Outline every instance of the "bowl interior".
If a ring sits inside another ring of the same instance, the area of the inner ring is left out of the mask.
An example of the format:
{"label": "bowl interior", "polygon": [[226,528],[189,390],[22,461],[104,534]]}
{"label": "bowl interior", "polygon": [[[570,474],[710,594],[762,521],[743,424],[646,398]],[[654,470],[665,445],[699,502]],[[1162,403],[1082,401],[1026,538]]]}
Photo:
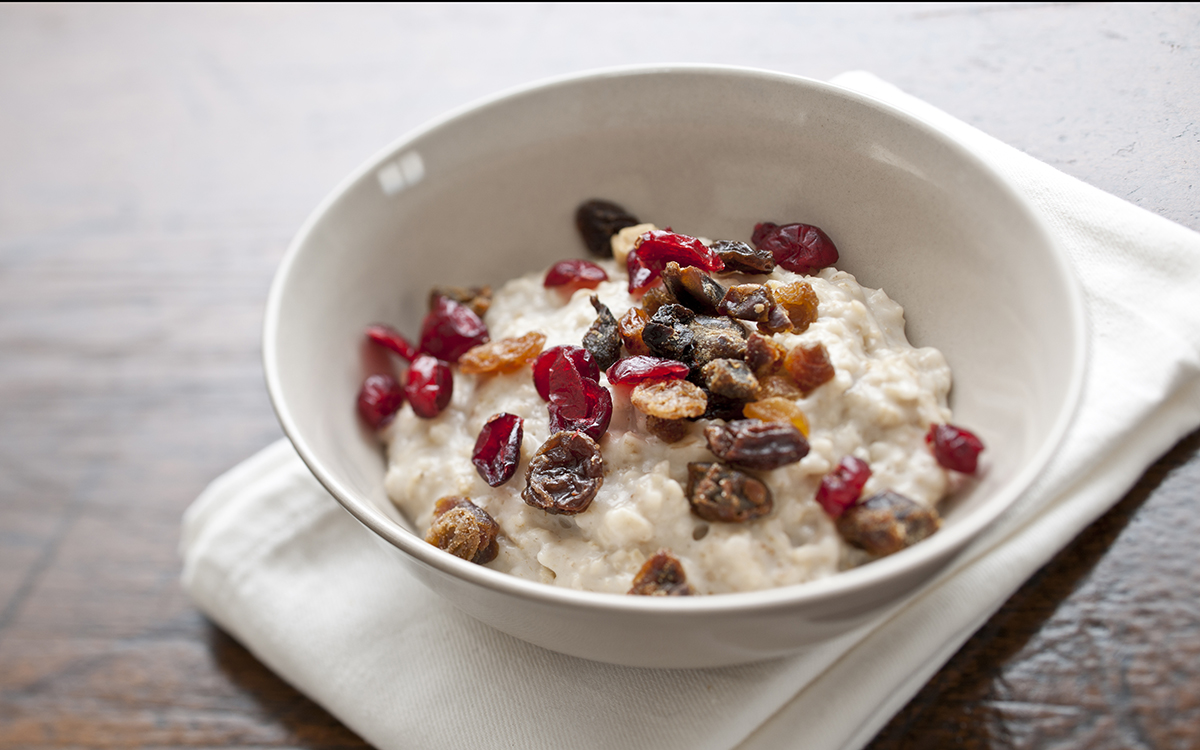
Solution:
{"label": "bowl interior", "polygon": [[822,227],[841,249],[841,266],[866,286],[882,288],[905,307],[910,341],[941,348],[953,368],[955,421],[976,431],[988,446],[986,475],[948,507],[943,531],[925,545],[994,517],[1032,478],[1057,442],[1074,405],[1083,368],[1081,306],[1067,267],[1032,212],[992,173],[941,135],[877,103],[823,84],[759,71],[680,68],[594,74],[519,91],[452,115],[398,142],[342,184],[306,223],[283,264],[269,303],[264,351],[269,388],[284,427],[318,477],[348,508],[394,544],[422,557],[432,551],[410,532],[383,492],[384,459],[380,447],[356,416],[353,402],[365,372],[362,330],[368,322],[389,321],[415,337],[431,285],[494,284],[585,251],[573,225],[573,210],[582,199],[612,198],[646,220],[694,235],[747,239],[756,221],[801,221]]}

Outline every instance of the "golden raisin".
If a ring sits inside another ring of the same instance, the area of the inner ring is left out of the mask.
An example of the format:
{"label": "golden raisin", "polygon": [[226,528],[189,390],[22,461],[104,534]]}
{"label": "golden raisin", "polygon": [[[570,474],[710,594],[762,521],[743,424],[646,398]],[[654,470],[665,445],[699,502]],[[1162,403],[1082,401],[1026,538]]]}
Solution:
{"label": "golden raisin", "polygon": [[818,300],[817,296],[809,283],[801,281],[786,283],[772,283],[771,285],[775,300],[785,311],[795,333],[803,333],[818,317]]}
{"label": "golden raisin", "polygon": [[634,388],[630,396],[632,404],[645,414],[663,419],[678,419],[701,416],[705,411],[707,404],[707,398],[703,390],[694,384],[685,380],[674,379],[661,381],[648,381],[641,383]]}
{"label": "golden raisin", "polygon": [[777,373],[783,365],[787,355],[787,349],[769,337],[754,332],[749,337],[746,343],[746,351],[745,360],[756,376],[761,379]]}
{"label": "golden raisin", "polygon": [[462,559],[479,564],[485,564],[495,559],[500,548],[496,539],[500,527],[489,514],[466,498],[456,497],[445,497],[438,500],[434,509],[433,522],[424,540],[429,543]]}
{"label": "golden raisin", "polygon": [[632,586],[628,593],[632,595],[673,596],[682,596],[691,595],[695,592],[687,582],[682,563],[667,550],[660,550],[645,563],[635,576]]}
{"label": "golden raisin", "polygon": [[779,397],[770,397],[749,403],[744,406],[744,415],[749,418],[759,419],[766,422],[788,423],[793,425],[807,438],[810,433],[809,425],[803,410],[793,401],[787,398]]}
{"label": "golden raisin", "polygon": [[541,352],[547,337],[540,332],[534,331],[517,338],[508,338],[477,345],[463,354],[458,363],[463,373],[471,374],[501,372],[515,372],[535,359]]}
{"label": "golden raisin", "polygon": [[759,386],[756,396],[757,400],[763,400],[774,397],[779,397],[787,399],[799,398],[804,395],[791,377],[785,374],[777,374],[759,378]]}
{"label": "golden raisin", "polygon": [[810,347],[798,345],[789,352],[785,362],[785,367],[805,396],[819,386],[830,380],[834,377],[834,369],[828,357],[828,353],[823,344],[819,343]]}
{"label": "golden raisin", "polygon": [[642,338],[643,329],[650,316],[643,309],[632,306],[618,322],[618,332],[627,351],[632,355],[649,355],[650,351]]}

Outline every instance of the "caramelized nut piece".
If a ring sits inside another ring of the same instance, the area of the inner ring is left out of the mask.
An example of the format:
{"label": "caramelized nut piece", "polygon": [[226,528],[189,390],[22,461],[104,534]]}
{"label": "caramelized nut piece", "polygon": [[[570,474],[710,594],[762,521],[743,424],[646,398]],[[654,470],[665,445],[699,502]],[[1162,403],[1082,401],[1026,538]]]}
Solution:
{"label": "caramelized nut piece", "polygon": [[834,368],[829,360],[827,351],[822,343],[818,343],[810,348],[798,345],[789,352],[785,361],[785,367],[805,396],[819,386],[830,380],[834,377]]}
{"label": "caramelized nut piece", "polygon": [[745,360],[759,379],[776,374],[782,367],[787,356],[787,349],[769,337],[755,333],[751,333],[747,341]]}
{"label": "caramelized nut piece", "polygon": [[692,358],[694,366],[701,367],[714,359],[745,359],[747,332],[741,324],[726,317],[697,316],[689,327],[693,337],[694,343]]}
{"label": "caramelized nut piece", "polygon": [[726,292],[724,287],[699,268],[692,266],[680,266],[676,261],[669,261],[661,274],[665,286],[680,303],[698,313],[705,314],[716,314],[720,303]]}
{"label": "caramelized nut piece", "polygon": [[584,433],[576,431],[561,431],[552,435],[539,449],[530,461],[526,476],[526,487],[521,496],[527,504],[553,514],[573,515],[586,510],[603,484],[604,464],[598,444]]}
{"label": "caramelized nut piece", "polygon": [[755,419],[736,420],[727,424],[714,424],[704,429],[710,450],[721,460],[736,466],[757,470],[771,470],[800,460],[809,452],[809,446],[807,440],[796,427],[790,424],[770,423]]}
{"label": "caramelized nut piece", "polygon": [[632,306],[618,322],[618,332],[627,351],[632,355],[650,355],[650,350],[643,340],[643,330],[650,317],[643,309]]}
{"label": "caramelized nut piece", "polygon": [[701,373],[707,390],[714,394],[743,402],[753,400],[759,387],[757,379],[744,361],[730,359],[716,359],[703,366]]}
{"label": "caramelized nut piece", "polygon": [[773,508],[773,499],[770,491],[764,483],[754,477],[715,462],[694,462],[687,465],[689,476],[686,494],[693,512],[702,519],[714,522],[740,523],[750,521],[769,514]]}
{"label": "caramelized nut piece", "polygon": [[612,257],[611,238],[621,230],[639,223],[638,219],[621,206],[609,201],[596,199],[584,202],[577,209],[575,219],[577,228],[591,254],[603,258]]}
{"label": "caramelized nut piece", "polygon": [[445,497],[438,500],[434,509],[433,522],[424,540],[429,543],[462,559],[479,564],[485,564],[495,559],[500,549],[496,538],[500,528],[489,514],[466,498],[456,497]]}
{"label": "caramelized nut piece", "polygon": [[664,419],[647,414],[646,419],[647,429],[651,435],[655,436],[667,443],[675,443],[687,435],[689,424],[685,419]]}
{"label": "caramelized nut piece", "polygon": [[721,258],[725,265],[725,272],[740,272],[748,274],[767,274],[772,272],[775,266],[775,260],[770,251],[756,249],[744,242],[728,240],[718,240],[711,245],[711,250]]}
{"label": "caramelized nut piece", "polygon": [[645,563],[636,575],[631,588],[628,593],[632,595],[663,596],[682,596],[693,595],[694,591],[687,582],[682,563],[667,550],[660,550]]}
{"label": "caramelized nut piece", "polygon": [[890,555],[932,535],[940,526],[940,518],[935,509],[927,508],[896,492],[885,491],[847,509],[836,523],[839,533],[850,543],[878,556]]}
{"label": "caramelized nut piece", "polygon": [[517,371],[534,360],[541,352],[547,337],[540,332],[534,331],[517,338],[507,338],[478,345],[470,349],[458,361],[461,372],[469,374],[500,372],[507,373]]}
{"label": "caramelized nut piece", "polygon": [[807,439],[810,429],[806,416],[801,408],[791,399],[780,397],[771,397],[747,403],[744,408],[745,417],[757,419],[767,422],[775,422],[794,425]]}
{"label": "caramelized nut piece", "polygon": [[775,303],[770,287],[760,284],[740,284],[729,288],[720,304],[720,312],[738,319],[757,322],[766,322]]}
{"label": "caramelized nut piece", "polygon": [[771,286],[775,300],[787,314],[792,330],[796,333],[803,333],[818,316],[818,299],[816,294],[809,283],[804,281],[796,281],[789,283],[772,283]]}
{"label": "caramelized nut piece", "polygon": [[598,296],[593,294],[589,299],[598,316],[584,336],[582,342],[583,347],[591,353],[598,366],[602,370],[606,370],[610,367],[620,358],[621,338],[619,334],[617,321],[607,306],[600,302]]}
{"label": "caramelized nut piece", "polygon": [[703,390],[694,384],[684,380],[673,379],[660,381],[649,381],[638,384],[630,394],[631,403],[638,409],[649,416],[670,420],[701,416],[705,411],[707,399]]}
{"label": "caramelized nut piece", "polygon": [[436,307],[438,298],[446,297],[466,306],[482,319],[491,305],[492,290],[490,286],[473,287],[438,286],[431,290],[429,300],[429,307],[431,311]]}
{"label": "caramelized nut piece", "polygon": [[690,362],[694,338],[690,325],[696,314],[687,308],[677,304],[666,304],[655,311],[643,329],[643,340],[653,355],[685,362]]}

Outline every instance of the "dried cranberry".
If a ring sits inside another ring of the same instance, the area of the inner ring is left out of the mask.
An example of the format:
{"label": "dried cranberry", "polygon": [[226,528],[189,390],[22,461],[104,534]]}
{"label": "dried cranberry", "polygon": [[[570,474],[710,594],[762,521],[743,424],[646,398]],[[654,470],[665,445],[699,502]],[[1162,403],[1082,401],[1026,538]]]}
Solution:
{"label": "dried cranberry", "polygon": [[653,230],[641,236],[641,242],[627,257],[627,269],[629,273],[629,291],[634,292],[651,286],[658,278],[668,262],[675,261],[681,266],[694,266],[710,272],[723,270],[724,264],[721,258],[695,238],[665,230]]}
{"label": "dried cranberry", "polygon": [[357,401],[359,413],[371,427],[377,429],[388,423],[403,403],[404,399],[404,390],[392,376],[385,374],[378,374],[367,377],[359,392]]}
{"label": "dried cranberry", "polygon": [[542,352],[534,361],[532,369],[534,383],[538,393],[543,399],[548,401],[550,397],[550,388],[549,379],[552,365],[560,359],[564,358],[570,361],[582,378],[599,382],[600,370],[591,353],[581,346],[564,345],[550,348]]}
{"label": "dried cranberry", "polygon": [[689,366],[679,361],[643,355],[638,355],[619,360],[608,369],[606,374],[609,382],[613,384],[636,384],[646,380],[655,379],[679,379],[687,377],[690,371]]}
{"label": "dried cranberry", "polygon": [[560,261],[550,268],[544,279],[544,288],[569,286],[573,288],[594,288],[604,281],[608,280],[607,273],[599,266],[587,260],[574,259]]}
{"label": "dried cranberry", "polygon": [[472,456],[472,462],[480,475],[491,487],[497,487],[508,481],[514,474],[520,459],[520,452],[523,435],[523,421],[521,417],[507,413],[501,413],[491,417],[483,427],[476,441]]}
{"label": "dried cranberry", "polygon": [[557,360],[551,365],[549,379],[549,425],[552,432],[567,431],[579,431],[598,441],[606,431],[611,420],[613,408],[611,392],[596,381],[581,376],[574,363],[567,356]]}
{"label": "dried cranberry", "polygon": [[811,225],[796,223],[779,226],[767,222],[756,225],[751,239],[757,247],[771,252],[777,264],[790,271],[805,274],[833,265],[838,261],[838,252],[832,240],[819,228]]}
{"label": "dried cranberry", "polygon": [[411,362],[417,354],[416,348],[396,330],[388,326],[380,324],[370,325],[366,330],[367,337],[373,342],[395,353],[407,361]]}
{"label": "dried cranberry", "polygon": [[686,575],[681,562],[667,550],[660,550],[643,565],[635,576],[628,594],[650,596],[688,596],[694,594],[694,590],[687,582]]}
{"label": "dried cranberry", "polygon": [[582,432],[563,431],[553,434],[539,449],[529,463],[526,476],[527,487],[522,493],[522,499],[529,505],[552,514],[576,514],[586,510],[603,484],[605,467],[600,449],[596,442]]}
{"label": "dried cranberry", "polygon": [[932,449],[937,462],[945,468],[972,475],[977,469],[978,454],[985,448],[982,441],[974,434],[964,429],[948,424],[932,425],[925,439],[927,443],[932,445]]}
{"label": "dried cranberry", "polygon": [[427,354],[417,356],[410,366],[404,392],[416,415],[423,418],[433,418],[446,408],[451,399],[453,390],[453,378],[451,369],[447,363]]}
{"label": "dried cranberry", "polygon": [[448,297],[441,296],[423,322],[419,350],[423,354],[428,354],[446,362],[457,362],[461,355],[473,347],[489,340],[488,331],[482,320],[468,307]]}
{"label": "dried cranberry", "polygon": [[871,475],[871,471],[867,463],[851,455],[846,455],[837,467],[825,475],[816,493],[815,499],[831,518],[839,518],[847,508],[853,506],[860,496],[863,488]]}

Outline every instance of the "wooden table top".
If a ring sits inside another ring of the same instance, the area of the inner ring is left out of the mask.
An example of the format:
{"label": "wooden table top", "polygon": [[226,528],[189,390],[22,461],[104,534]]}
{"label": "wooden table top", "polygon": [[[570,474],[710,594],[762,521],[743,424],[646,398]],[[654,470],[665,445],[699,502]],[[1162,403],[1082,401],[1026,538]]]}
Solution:
{"label": "wooden table top", "polygon": [[[180,590],[177,548],[181,512],[210,479],[281,435],[266,396],[259,359],[260,322],[271,276],[293,232],[334,183],[391,139],[444,111],[501,89],[557,74],[616,64],[677,61],[741,64],[824,78],[849,69],[867,69],[1071,175],[1193,229],[1200,229],[1200,48],[1198,5],[1076,5],[974,6],[921,4],[865,8],[777,6],[519,7],[0,7],[0,748],[138,747],[364,748],[355,734],[288,686],[201,615]],[[876,738],[871,747],[1183,748],[1200,746],[1199,432],[1166,454],[1121,501],[1027,583]]]}

